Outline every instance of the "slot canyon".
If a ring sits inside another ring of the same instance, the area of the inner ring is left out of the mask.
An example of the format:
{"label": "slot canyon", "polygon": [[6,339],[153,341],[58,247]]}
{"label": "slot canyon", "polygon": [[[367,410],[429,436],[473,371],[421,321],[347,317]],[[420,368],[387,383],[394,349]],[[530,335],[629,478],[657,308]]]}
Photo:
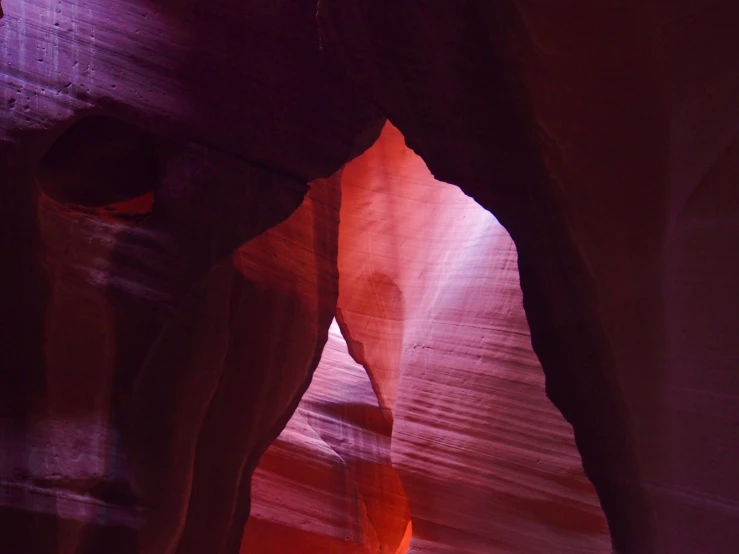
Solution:
{"label": "slot canyon", "polygon": [[739,550],[739,53],[739,7],[734,0],[565,1],[537,0],[1,0],[0,13],[0,438],[0,554],[736,554]]}

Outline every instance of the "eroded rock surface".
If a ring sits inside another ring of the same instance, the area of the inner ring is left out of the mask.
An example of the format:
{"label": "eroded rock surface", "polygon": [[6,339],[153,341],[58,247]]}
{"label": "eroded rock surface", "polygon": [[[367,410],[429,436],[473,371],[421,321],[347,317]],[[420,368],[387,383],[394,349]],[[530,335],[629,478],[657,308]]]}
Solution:
{"label": "eroded rock surface", "polygon": [[[388,124],[375,145],[344,168],[341,175],[342,203],[339,233],[339,320],[353,357],[365,367],[350,358],[338,328],[334,328],[312,383],[290,423],[266,455],[254,477],[253,517],[246,529],[243,552],[383,552],[402,553],[575,552],[605,553],[611,550],[605,521],[594,491],[583,472],[570,427],[545,396],[543,374],[533,352],[521,300],[514,244],[498,222],[456,187],[434,180],[422,160],[406,147],[399,130]],[[413,534],[401,541],[410,514]]]}
{"label": "eroded rock surface", "polygon": [[389,0],[321,0],[319,21],[325,34],[324,49],[340,52],[352,77],[383,109],[438,179],[458,185],[498,217],[516,243],[523,296],[535,350],[547,376],[547,394],[573,425],[586,472],[599,492],[617,551],[630,554],[713,552],[731,554],[739,543],[739,483],[733,462],[739,458],[738,343],[727,338],[739,325],[736,303],[736,250],[739,110],[734,99],[739,92],[739,76],[733,54],[739,48],[737,6],[728,0],[705,3],[609,1],[602,3],[531,1],[398,4]]}
{"label": "eroded rock surface", "polygon": [[[368,549],[405,544],[406,498],[417,552],[486,552],[517,548],[598,548],[604,535],[591,490],[580,478],[568,428],[546,402],[519,306],[512,243],[491,217],[485,224],[466,222],[466,207],[433,183],[417,159],[386,136],[369,155],[338,171],[375,141],[386,115],[439,180],[455,184],[496,216],[515,243],[523,305],[550,399],[572,426],[585,471],[597,492],[619,554],[735,554],[739,540],[739,454],[737,246],[739,242],[737,12],[734,0],[576,3],[471,0],[406,4],[388,0],[169,1],[165,0],[3,0],[0,24],[0,283],[0,541],[10,553],[229,554],[240,550],[252,470],[296,409],[337,314],[352,355],[366,368],[360,411],[378,418],[353,420],[349,411],[330,412],[328,396],[312,397],[265,462],[266,488],[280,486],[274,463],[295,456],[293,482],[326,483],[308,494],[289,491],[297,506],[322,489],[325,505],[345,483],[349,491],[318,528],[312,518],[288,528],[265,507],[262,532],[328,541]],[[379,466],[367,466],[335,438],[344,432],[374,446]],[[523,425],[523,406],[536,405],[536,428]],[[479,328],[490,329],[490,341],[471,339]],[[512,450],[513,437],[526,437],[526,449]],[[382,520],[388,501],[399,520]],[[534,444],[546,446],[536,465]]]}
{"label": "eroded rock surface", "polygon": [[401,554],[407,551],[412,532],[408,500],[403,486],[391,460],[391,424],[384,416],[366,371],[351,358],[336,323],[330,328],[328,341],[312,381],[297,410],[283,432],[266,453],[253,477],[253,499],[251,516],[246,529],[242,551],[268,554],[284,552],[309,553],[313,552],[366,554],[384,552]]}
{"label": "eroded rock surface", "polygon": [[[0,340],[4,353],[0,375],[0,541],[9,552],[34,554],[235,552],[239,548],[248,511],[250,475],[260,455],[284,426],[320,357],[337,297],[338,182],[315,178],[332,175],[355,150],[371,145],[379,114],[353,94],[350,84],[320,52],[313,2],[266,6],[239,2],[79,2],[6,1],[0,26],[2,66],[0,125],[1,254],[4,265]],[[304,83],[316,79],[309,93],[294,84],[302,71]],[[284,221],[278,235],[262,233]],[[292,224],[285,221],[299,207]]]}
{"label": "eroded rock surface", "polygon": [[434,180],[422,160],[405,146],[403,137],[393,126],[387,126],[376,145],[348,165],[342,175],[342,202],[339,263],[340,279],[339,318],[353,352],[359,353],[393,422],[392,459],[409,497],[414,533],[410,553],[562,552],[608,552],[608,530],[595,494],[584,475],[570,428],[544,394],[544,376],[532,350],[519,287],[515,247],[504,227],[456,187]]}

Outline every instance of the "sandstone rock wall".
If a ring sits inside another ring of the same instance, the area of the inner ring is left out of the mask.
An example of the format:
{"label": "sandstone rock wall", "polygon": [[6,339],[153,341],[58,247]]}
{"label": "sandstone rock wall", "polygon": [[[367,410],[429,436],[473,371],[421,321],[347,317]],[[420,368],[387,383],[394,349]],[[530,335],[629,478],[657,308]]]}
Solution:
{"label": "sandstone rock wall", "polygon": [[[398,549],[407,541],[407,514],[414,526],[409,548],[429,552],[528,549],[595,546],[604,534],[591,490],[583,484],[566,426],[541,395],[540,362],[547,396],[571,426],[585,472],[598,495],[616,552],[623,554],[735,554],[739,540],[738,342],[739,217],[738,170],[739,17],[734,0],[561,2],[533,0],[402,3],[388,0],[173,1],[169,0],[3,0],[0,24],[0,368],[0,541],[11,553],[237,553],[250,507],[250,478],[262,454],[289,421],[317,366],[335,314],[353,357],[367,372],[361,380],[361,423],[308,395],[299,429],[265,458],[266,486],[282,486],[268,464],[294,453],[297,482],[325,482],[324,497],[364,500],[332,506],[322,527],[306,519],[288,532],[330,542],[349,529],[347,544]],[[350,454],[336,437],[343,432],[373,446],[379,469]],[[478,221],[454,184],[497,218]],[[259,519],[274,534],[287,534],[266,503]],[[556,496],[580,500],[574,513],[544,504]],[[393,124],[372,151],[346,165],[376,142],[386,118]],[[522,402],[533,406],[534,427],[523,425]],[[534,444],[541,445],[540,474],[533,469]],[[526,437],[526,449],[511,451],[513,437]],[[524,312],[520,311],[513,243]],[[552,480],[565,467],[573,479]],[[398,516],[385,522],[380,505]]]}

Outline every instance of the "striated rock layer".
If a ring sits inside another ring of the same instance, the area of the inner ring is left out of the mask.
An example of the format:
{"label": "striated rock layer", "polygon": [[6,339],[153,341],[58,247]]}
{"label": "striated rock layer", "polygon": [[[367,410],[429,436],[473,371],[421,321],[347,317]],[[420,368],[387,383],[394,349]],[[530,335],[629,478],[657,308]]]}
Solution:
{"label": "striated rock layer", "polygon": [[457,188],[435,181],[420,158],[405,147],[402,135],[389,125],[377,143],[364,155],[349,164],[342,174],[342,203],[339,250],[340,291],[338,313],[352,351],[358,353],[393,419],[392,458],[409,496],[414,530],[410,552],[446,553],[527,552],[608,552],[606,524],[593,490],[584,476],[570,428],[544,395],[544,376],[532,350],[521,299],[515,248],[503,226]]}
{"label": "striated rock layer", "polygon": [[[375,145],[345,167],[341,175],[342,201],[339,235],[339,323],[348,341],[349,350],[366,372],[339,350],[338,329],[331,336],[314,379],[291,422],[265,457],[254,478],[253,518],[247,527],[243,552],[286,552],[290,527],[299,527],[300,552],[487,553],[494,552],[609,553],[607,526],[595,493],[583,473],[571,429],[544,395],[544,376],[532,350],[521,299],[514,244],[496,220],[457,188],[434,180],[421,159],[407,148],[398,130],[388,124]],[[397,548],[405,527],[404,506],[410,506],[413,540]],[[334,487],[323,486],[330,472],[315,467],[336,465]],[[329,543],[328,537],[340,542],[347,535],[354,550]],[[361,532],[369,523],[374,533]],[[374,425],[375,433],[360,430]]]}
{"label": "striated rock layer", "polygon": [[[370,145],[381,117],[367,102],[357,99],[346,79],[320,53],[313,2],[292,2],[287,6],[218,2],[75,1],[58,3],[5,1],[1,29],[0,133],[1,251],[3,262],[0,338],[3,351],[0,374],[0,544],[9,552],[28,554],[122,554],[229,553],[238,551],[249,509],[250,476],[262,452],[285,426],[319,360],[336,305],[339,184],[331,175],[357,150]],[[309,95],[294,84],[317,80]],[[283,221],[278,231],[263,233]]]}
{"label": "striated rock layer", "polygon": [[[266,491],[243,543],[246,549],[293,548],[411,549],[420,552],[598,550],[605,532],[564,423],[546,402],[518,300],[517,269],[531,342],[546,377],[545,392],[573,429],[585,473],[597,492],[616,552],[623,554],[735,554],[739,543],[739,341],[739,266],[738,31],[737,2],[485,0],[405,3],[387,0],[119,0],[3,0],[0,15],[0,449],[0,544],[9,552],[33,554],[232,554],[239,551],[250,506],[250,480],[262,454],[290,420],[317,366],[334,316],[367,378],[342,355],[325,367],[288,431],[266,458],[254,490]],[[496,217],[481,218],[457,189],[435,182],[390,126],[374,150],[346,165],[374,143],[387,116],[438,180],[454,184]],[[357,384],[351,399],[332,382]],[[298,516],[307,504],[319,507],[310,517]],[[277,497],[295,506],[291,520]]]}
{"label": "striated rock layer", "polygon": [[253,477],[252,509],[242,545],[242,552],[278,553],[283,552],[310,553],[314,552],[367,554],[381,552],[406,553],[412,530],[407,495],[390,458],[390,424],[383,416],[366,371],[349,356],[338,327],[335,323],[330,329],[328,341],[310,386],[286,428],[266,453]]}
{"label": "striated rock layer", "polygon": [[734,470],[739,454],[739,371],[739,343],[730,338],[739,326],[736,243],[739,226],[738,72],[733,53],[739,50],[737,4],[728,0],[703,3],[608,1],[599,3],[546,1],[417,3],[412,6],[386,0],[321,0],[319,17],[326,50],[339,53],[359,87],[375,100],[438,179],[458,185],[497,217],[516,243],[523,298],[535,350],[547,375],[547,394],[572,424],[586,472],[598,492],[617,552],[632,554],[710,552],[732,554],[739,543],[739,474]]}

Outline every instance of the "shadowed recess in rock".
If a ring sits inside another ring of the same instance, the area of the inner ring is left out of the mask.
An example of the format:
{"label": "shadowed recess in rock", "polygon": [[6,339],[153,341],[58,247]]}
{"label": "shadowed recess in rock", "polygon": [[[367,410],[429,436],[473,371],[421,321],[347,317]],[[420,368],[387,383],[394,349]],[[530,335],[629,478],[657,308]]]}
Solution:
{"label": "shadowed recess in rock", "polygon": [[[470,0],[411,2],[390,0],[0,0],[0,346],[0,552],[15,554],[236,554],[240,549],[377,554],[602,554],[736,554],[739,541],[739,340],[739,142],[739,38],[736,0],[555,2],[551,0]],[[308,389],[335,317],[354,362],[336,381],[358,385]],[[254,517],[245,536],[253,471],[293,415],[292,422],[259,469]],[[392,123],[373,150],[349,163],[376,140],[386,116]]]}
{"label": "shadowed recess in rock", "polygon": [[36,179],[42,191],[56,201],[83,208],[105,208],[111,212],[116,212],[116,205],[127,204],[150,204],[153,199],[153,192],[160,178],[159,160],[154,136],[134,126],[110,117],[93,116],[85,118],[75,124],[56,141],[37,166]]}

